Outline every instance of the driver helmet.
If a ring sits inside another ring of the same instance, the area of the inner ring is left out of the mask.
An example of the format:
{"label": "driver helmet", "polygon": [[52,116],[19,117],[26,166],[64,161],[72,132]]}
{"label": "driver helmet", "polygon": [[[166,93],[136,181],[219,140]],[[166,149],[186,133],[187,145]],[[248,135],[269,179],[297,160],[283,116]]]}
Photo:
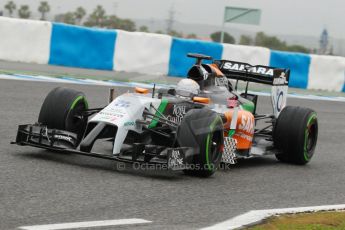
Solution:
{"label": "driver helmet", "polygon": [[176,88],[176,94],[182,96],[186,97],[190,97],[190,96],[199,94],[200,88],[199,84],[195,81],[191,79],[183,79],[179,81]]}

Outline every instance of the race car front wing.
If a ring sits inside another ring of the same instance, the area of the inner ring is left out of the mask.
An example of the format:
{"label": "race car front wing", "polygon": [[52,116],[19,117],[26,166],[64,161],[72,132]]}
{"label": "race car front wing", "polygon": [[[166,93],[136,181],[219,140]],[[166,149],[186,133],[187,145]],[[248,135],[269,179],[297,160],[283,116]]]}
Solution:
{"label": "race car front wing", "polygon": [[50,150],[57,152],[71,153],[86,156],[111,160],[124,163],[137,164],[144,164],[148,166],[162,165],[166,167],[159,167],[171,170],[179,170],[188,169],[192,164],[192,160],[196,152],[194,148],[189,147],[169,148],[164,146],[152,145],[147,145],[140,143],[134,143],[131,147],[126,149],[126,154],[104,154],[92,152],[79,151],[77,135],[74,133],[66,131],[48,128],[39,124],[32,125],[19,125],[15,143],[14,141],[10,143],[25,146],[30,146]]}

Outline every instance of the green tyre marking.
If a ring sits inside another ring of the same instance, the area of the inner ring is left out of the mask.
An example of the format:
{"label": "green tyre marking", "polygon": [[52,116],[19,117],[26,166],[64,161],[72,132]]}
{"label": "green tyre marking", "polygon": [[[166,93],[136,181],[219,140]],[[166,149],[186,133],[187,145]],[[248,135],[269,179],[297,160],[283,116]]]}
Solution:
{"label": "green tyre marking", "polygon": [[[168,103],[168,100],[166,99],[162,99],[161,104],[160,104],[156,113],[155,116],[158,117],[164,112]],[[149,126],[147,127],[149,128],[153,128],[157,126],[158,122],[159,119],[155,118],[153,118]]]}
{"label": "green tyre marking", "polygon": [[308,120],[307,125],[307,127],[305,131],[305,135],[304,148],[304,159],[307,161],[309,161],[309,158],[307,150],[307,143],[309,135],[308,132],[308,127],[309,125],[313,120],[314,119],[316,118],[316,113],[312,113]]}
{"label": "green tyre marking", "polygon": [[209,147],[210,137],[214,135],[212,134],[211,136],[211,132],[212,132],[217,121],[219,121],[220,117],[218,115],[215,120],[211,123],[210,127],[210,131],[212,131],[208,134],[207,138],[206,147],[206,161],[208,170],[212,171],[211,170],[211,168],[209,160]]}
{"label": "green tyre marking", "polygon": [[88,104],[85,98],[83,97],[85,96],[78,96],[72,103],[71,108],[70,106],[70,110],[73,110],[78,102],[81,100],[84,100],[85,105],[86,109],[88,108]]}

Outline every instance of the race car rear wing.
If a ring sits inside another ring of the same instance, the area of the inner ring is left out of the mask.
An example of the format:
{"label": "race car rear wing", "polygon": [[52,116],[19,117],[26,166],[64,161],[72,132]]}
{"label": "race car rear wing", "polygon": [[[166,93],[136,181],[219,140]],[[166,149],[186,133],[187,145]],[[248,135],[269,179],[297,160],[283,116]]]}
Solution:
{"label": "race car rear wing", "polygon": [[252,82],[270,85],[288,85],[290,73],[290,69],[283,69],[260,65],[253,66],[247,63],[231,61],[227,60],[216,60],[214,62],[226,77],[231,79],[244,81],[248,82]]}
{"label": "race car rear wing", "polygon": [[277,118],[282,110],[286,105],[288,90],[288,86],[290,74],[290,70],[260,65],[253,66],[246,63],[232,61],[226,60],[218,60],[214,62],[222,72],[226,78],[236,80],[236,84],[235,88],[237,91],[237,84],[239,80],[247,82],[244,96],[247,97],[248,86],[249,82],[259,83],[268,85],[272,85],[271,92],[271,99],[273,110],[273,115]]}

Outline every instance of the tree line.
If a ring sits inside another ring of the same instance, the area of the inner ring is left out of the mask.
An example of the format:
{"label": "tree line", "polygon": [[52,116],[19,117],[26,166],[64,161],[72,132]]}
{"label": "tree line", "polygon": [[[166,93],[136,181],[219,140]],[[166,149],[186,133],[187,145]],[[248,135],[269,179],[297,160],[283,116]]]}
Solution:
{"label": "tree line", "polygon": [[[90,27],[97,27],[106,28],[121,29],[129,31],[135,31],[136,27],[135,23],[129,19],[122,19],[114,15],[107,15],[105,9],[99,4],[90,15],[86,18],[87,12],[83,7],[79,7],[74,11],[56,15],[55,14],[54,21],[59,22],[76,25],[82,25]],[[15,1],[10,1],[5,4],[4,8],[10,17],[14,17],[16,12],[19,18],[28,19],[32,16],[32,12],[29,5],[22,5],[18,7],[14,2]],[[50,4],[46,1],[41,1],[37,10],[41,15],[40,20],[47,20],[46,16],[50,11]],[[141,27],[138,29],[147,30],[149,29],[146,27]]]}
{"label": "tree line", "polygon": [[[10,1],[5,4],[4,8],[8,13],[8,14],[11,18],[17,12],[19,18],[27,19],[30,18],[32,13],[30,9],[29,5],[22,5],[18,7],[17,6],[13,1]],[[42,1],[39,6],[37,10],[41,15],[41,20],[46,20],[46,15],[49,11],[50,13],[50,6],[47,1]]]}
{"label": "tree line", "polygon": [[[270,36],[266,34],[263,32],[258,32],[254,37],[247,35],[241,35],[239,40],[237,44],[243,45],[254,46],[258,46],[265,47],[270,49],[294,52],[309,53],[313,51],[301,45],[290,45],[276,37],[277,36]],[[236,42],[235,38],[228,33],[224,32],[224,43],[235,44],[236,44]],[[219,31],[210,35],[211,39],[215,42],[220,42],[221,36],[221,32]]]}
{"label": "tree line", "polygon": [[[89,27],[95,27],[113,29],[120,29],[128,31],[133,31],[150,32],[148,26],[143,26],[136,28],[135,22],[129,19],[124,19],[114,15],[107,15],[106,11],[101,5],[97,5],[95,9],[88,15],[86,10],[81,6],[70,12],[55,15],[54,21],[75,25],[83,25]],[[244,45],[249,45],[266,47],[271,49],[296,52],[309,53],[312,51],[305,47],[298,45],[289,45],[284,41],[282,41],[276,37],[267,35],[263,32],[259,32],[253,37],[246,35],[241,36],[237,44]],[[18,7],[13,1],[10,1],[5,4],[4,8],[10,17],[13,17],[16,12],[19,18],[27,19],[31,17],[32,13],[30,9],[29,5],[22,5]],[[176,37],[179,37],[191,39],[198,39],[197,35],[193,33],[189,34],[184,34],[175,30],[171,30],[166,32],[162,31],[155,31],[155,33],[166,34]],[[50,11],[50,4],[46,1],[41,1],[37,9],[40,14],[40,20],[47,20],[47,15]],[[224,33],[224,43],[236,44],[235,38],[228,33]],[[219,31],[210,35],[211,40],[215,42],[220,42],[221,32]]]}

